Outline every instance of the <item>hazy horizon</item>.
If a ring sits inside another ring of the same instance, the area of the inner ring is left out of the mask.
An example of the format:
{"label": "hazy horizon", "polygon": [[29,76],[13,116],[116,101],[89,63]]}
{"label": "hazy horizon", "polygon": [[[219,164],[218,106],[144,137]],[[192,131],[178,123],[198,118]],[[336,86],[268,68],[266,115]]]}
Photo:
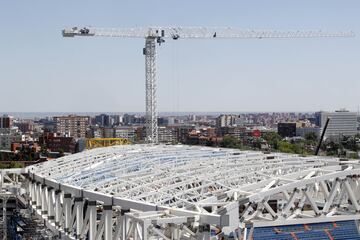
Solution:
{"label": "hazy horizon", "polygon": [[[3,114],[12,116],[16,118],[29,119],[49,117],[58,116],[64,116],[73,114],[76,115],[93,116],[101,114],[116,115],[130,114],[139,115],[145,115],[145,112],[0,112],[0,116],[5,115]],[[251,114],[274,113],[285,113],[308,114],[312,114],[316,112],[310,111],[303,111],[295,112],[297,111],[285,112],[268,111],[258,112],[254,112],[235,111],[225,112],[221,111],[207,112],[195,111],[197,112],[158,112],[159,116],[184,116],[188,115],[209,116],[214,116],[222,114]]]}

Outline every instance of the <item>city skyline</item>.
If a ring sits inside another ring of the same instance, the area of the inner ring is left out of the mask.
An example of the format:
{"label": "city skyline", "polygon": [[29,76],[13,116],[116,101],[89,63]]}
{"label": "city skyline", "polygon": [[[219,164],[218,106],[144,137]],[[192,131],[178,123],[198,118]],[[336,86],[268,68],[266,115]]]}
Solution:
{"label": "city skyline", "polygon": [[[8,115],[16,118],[23,119],[39,119],[48,117],[63,116],[73,115],[84,116],[90,116],[92,117],[100,114],[115,115],[120,115],[128,114],[132,115],[145,116],[145,112],[113,112],[100,111],[96,112],[0,112],[0,116],[4,115]],[[317,112],[333,112],[341,109],[335,109],[333,110],[306,111],[266,111],[262,112],[250,111],[247,112],[243,111],[223,111],[201,112],[159,112],[159,117],[168,116],[187,116],[191,115],[202,116],[215,116],[225,114],[233,114],[237,115],[246,114],[288,114],[292,113],[299,114],[313,114]],[[356,113],[360,118],[359,112],[355,111],[350,111]]]}
{"label": "city skyline", "polygon": [[[286,30],[290,29],[321,29],[325,31],[352,30],[357,34],[360,29],[360,23],[357,11],[359,3],[353,0],[345,4],[337,3],[305,1],[290,4],[280,0],[277,5],[256,1],[252,3],[229,1],[227,5],[202,1],[194,3],[179,2],[141,1],[127,4],[111,1],[106,4],[81,1],[75,2],[51,3],[40,1],[33,3],[22,3],[15,1],[9,3],[0,3],[0,26],[3,30],[0,48],[2,53],[0,79],[3,88],[0,112],[144,112],[144,60],[141,51],[144,40],[118,39],[62,39],[60,32],[62,28],[74,26],[126,27],[155,25],[166,26],[227,26],[260,29]],[[158,103],[160,112],[234,112],[313,112],[321,110],[331,111],[344,107],[352,111],[357,111],[358,105],[359,73],[356,67],[360,57],[359,37],[347,39],[252,40],[234,41],[229,40],[209,41],[167,41],[163,47],[158,48]]]}

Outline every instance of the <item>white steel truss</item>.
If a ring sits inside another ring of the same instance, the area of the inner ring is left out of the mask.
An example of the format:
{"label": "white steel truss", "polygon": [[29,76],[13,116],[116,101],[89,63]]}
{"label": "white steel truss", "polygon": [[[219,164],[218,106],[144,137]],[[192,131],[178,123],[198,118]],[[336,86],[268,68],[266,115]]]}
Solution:
{"label": "white steel truss", "polygon": [[142,145],[131,145],[96,149],[54,160],[30,167],[23,172],[28,172],[28,183],[27,194],[34,212],[46,219],[49,227],[69,238],[86,239],[210,239],[211,230],[220,237],[231,234],[239,239],[251,237],[252,229],[256,227],[360,219],[360,178],[359,161],[344,161],[336,158],[316,157],[302,157],[294,155],[276,153],[266,154],[259,152],[184,146]]}

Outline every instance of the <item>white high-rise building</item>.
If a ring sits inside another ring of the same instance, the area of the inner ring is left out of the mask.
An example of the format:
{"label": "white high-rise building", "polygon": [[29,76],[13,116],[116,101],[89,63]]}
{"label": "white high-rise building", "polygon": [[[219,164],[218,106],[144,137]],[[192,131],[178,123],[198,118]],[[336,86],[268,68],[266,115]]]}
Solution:
{"label": "white high-rise building", "polygon": [[327,129],[325,135],[326,138],[332,137],[333,138],[338,138],[342,136],[353,136],[357,134],[357,112],[350,112],[344,109],[333,112],[318,112],[315,114],[316,118],[316,124],[320,127],[322,132],[326,122],[327,118],[331,118]]}
{"label": "white high-rise building", "polygon": [[17,128],[4,128],[0,129],[0,150],[9,150],[11,149],[11,145],[13,142],[24,141],[25,139],[25,135],[22,135],[20,132],[19,133]]}
{"label": "white high-rise building", "polygon": [[235,126],[240,123],[240,117],[237,115],[228,115],[224,114],[226,115],[220,115],[217,119],[216,121],[217,127],[226,127]]}

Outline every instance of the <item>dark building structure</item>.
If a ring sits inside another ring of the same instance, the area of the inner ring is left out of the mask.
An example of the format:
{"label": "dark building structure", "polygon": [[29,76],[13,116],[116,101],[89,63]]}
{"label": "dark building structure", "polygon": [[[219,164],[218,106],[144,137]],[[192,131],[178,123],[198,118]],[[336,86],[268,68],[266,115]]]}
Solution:
{"label": "dark building structure", "polygon": [[137,127],[135,130],[135,141],[140,141],[140,142],[145,140],[146,132],[146,128],[144,127]]}
{"label": "dark building structure", "polygon": [[168,125],[168,120],[166,119],[168,118],[160,117],[158,119],[158,124],[159,126],[163,126]]}
{"label": "dark building structure", "polygon": [[145,120],[146,120],[144,116],[139,116],[127,114],[124,114],[123,117],[123,124],[127,126],[134,125],[138,125],[145,124]]}
{"label": "dark building structure", "polygon": [[4,128],[8,129],[12,127],[13,123],[13,119],[12,117],[7,115],[2,115],[4,116],[0,117],[0,128]]}
{"label": "dark building structure", "polygon": [[25,122],[20,122],[16,123],[16,125],[22,133],[25,133],[34,131],[34,126],[33,122],[27,121],[23,121]]}
{"label": "dark building structure", "polygon": [[287,122],[283,123],[278,123],[278,134],[282,137],[295,137],[296,135],[296,123],[292,122]]}
{"label": "dark building structure", "polygon": [[112,120],[111,116],[110,116],[106,114],[103,114],[95,116],[95,124],[96,124],[102,127],[108,127],[112,126]]}
{"label": "dark building structure", "polygon": [[177,128],[176,126],[176,131],[177,141],[181,143],[186,143],[187,141],[188,136],[191,131],[195,129],[195,127],[193,126],[178,126]]}

